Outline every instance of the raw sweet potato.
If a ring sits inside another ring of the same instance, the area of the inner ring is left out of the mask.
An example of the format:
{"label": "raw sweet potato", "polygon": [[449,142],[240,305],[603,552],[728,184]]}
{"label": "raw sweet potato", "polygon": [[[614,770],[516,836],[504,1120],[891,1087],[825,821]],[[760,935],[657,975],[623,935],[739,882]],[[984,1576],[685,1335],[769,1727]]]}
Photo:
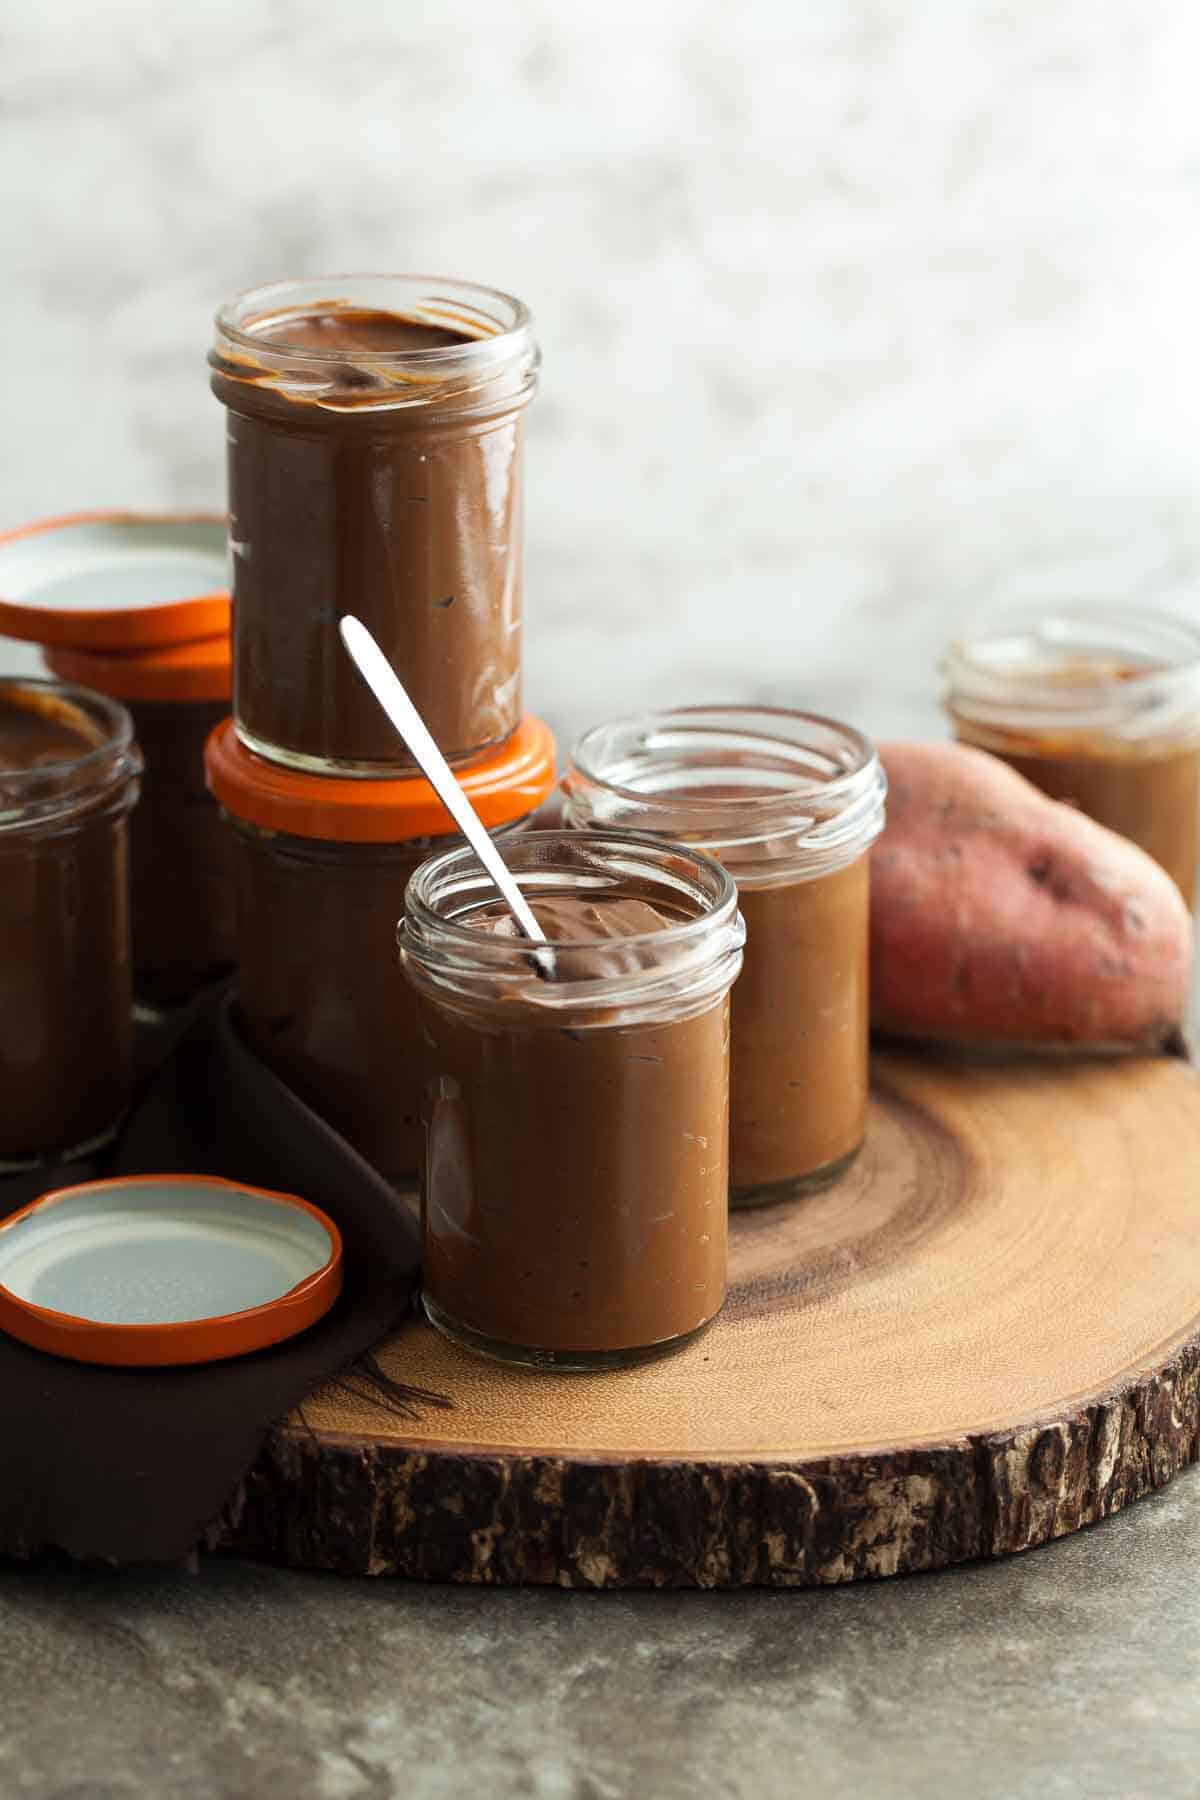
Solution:
{"label": "raw sweet potato", "polygon": [[897,743],[880,750],[889,781],[887,826],[871,855],[871,1012],[875,1027],[906,1035],[955,1040],[1158,1049],[1178,1039],[1188,1000],[1192,931],[1190,917],[1175,883],[1144,851],[1066,804],[1049,800],[1006,764],[982,751],[951,743]]}

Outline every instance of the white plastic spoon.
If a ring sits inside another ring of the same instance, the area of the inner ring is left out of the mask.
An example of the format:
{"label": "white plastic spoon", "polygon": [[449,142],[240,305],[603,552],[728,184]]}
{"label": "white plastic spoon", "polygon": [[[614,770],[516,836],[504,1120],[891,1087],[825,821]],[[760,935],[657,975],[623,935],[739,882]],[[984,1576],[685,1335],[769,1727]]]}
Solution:
{"label": "white plastic spoon", "polygon": [[356,667],[499,890],[522,933],[535,944],[547,947],[534,958],[540,973],[552,977],[555,962],[544,933],[520,889],[405,690],[370,631],[355,616],[345,615],[340,619],[340,636]]}

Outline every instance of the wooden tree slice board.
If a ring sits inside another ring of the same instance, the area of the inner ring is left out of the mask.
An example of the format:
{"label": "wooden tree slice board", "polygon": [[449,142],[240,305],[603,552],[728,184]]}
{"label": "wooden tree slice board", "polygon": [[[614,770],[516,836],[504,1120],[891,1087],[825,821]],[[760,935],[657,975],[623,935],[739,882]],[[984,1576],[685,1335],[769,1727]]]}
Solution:
{"label": "wooden tree slice board", "polygon": [[916,1570],[1025,1549],[1093,1522],[1167,1480],[1200,1452],[1200,1078],[1181,1060],[989,1061],[926,1052],[877,1057],[868,1146],[850,1174],[825,1194],[735,1217],[728,1305],[713,1329],[676,1357],[626,1372],[570,1377],[506,1370],[459,1352],[422,1323],[406,1327],[379,1358],[395,1378],[447,1393],[454,1405],[408,1422],[330,1388],[274,1434],[227,1519],[223,1542],[300,1566],[459,1581],[577,1585],[809,1585]]}

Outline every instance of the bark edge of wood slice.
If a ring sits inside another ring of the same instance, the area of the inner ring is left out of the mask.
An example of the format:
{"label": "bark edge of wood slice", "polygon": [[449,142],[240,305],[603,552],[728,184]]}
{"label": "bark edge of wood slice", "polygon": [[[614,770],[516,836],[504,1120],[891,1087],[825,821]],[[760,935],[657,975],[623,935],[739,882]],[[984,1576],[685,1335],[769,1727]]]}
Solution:
{"label": "bark edge of wood slice", "polygon": [[867,1148],[849,1175],[827,1193],[734,1218],[727,1308],[711,1331],[679,1355],[631,1372],[582,1377],[505,1370],[467,1356],[414,1322],[379,1354],[395,1378],[450,1395],[454,1407],[408,1420],[333,1385],[273,1434],[212,1535],[212,1542],[298,1567],[444,1581],[575,1586],[809,1586],[922,1570],[1025,1550],[1098,1521],[1165,1482],[1200,1454],[1200,1218],[1190,1169],[1200,1170],[1200,1077],[1176,1059],[1055,1061],[889,1052],[877,1056]]}

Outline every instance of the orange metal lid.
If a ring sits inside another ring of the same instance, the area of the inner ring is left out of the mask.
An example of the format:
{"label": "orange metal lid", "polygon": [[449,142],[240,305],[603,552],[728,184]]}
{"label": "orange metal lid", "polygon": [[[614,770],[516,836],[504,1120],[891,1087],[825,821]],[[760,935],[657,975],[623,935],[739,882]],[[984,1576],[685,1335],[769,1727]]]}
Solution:
{"label": "orange metal lid", "polygon": [[161,1366],[227,1359],[279,1342],[312,1325],[331,1308],[342,1288],[342,1243],[337,1227],[322,1211],[297,1197],[206,1176],[167,1174],[105,1179],[49,1192],[0,1223],[0,1328],[27,1345],[77,1361],[122,1366]]}
{"label": "orange metal lid", "polygon": [[106,653],[51,647],[45,648],[45,661],[52,672],[61,679],[92,688],[119,700],[137,702],[228,702],[232,689],[231,649],[228,634],[156,650],[133,653]]}
{"label": "orange metal lid", "polygon": [[222,514],[94,511],[43,520],[0,535],[0,634],[55,647],[91,651],[141,651],[229,633],[227,522]]}
{"label": "orange metal lid", "polygon": [[[226,719],[211,732],[205,748],[206,779],[211,792],[232,816],[266,829],[312,839],[382,843],[452,834],[456,829],[429,782],[419,774],[391,779],[351,778],[303,773],[265,760],[247,749],[236,736],[232,719]],[[547,724],[527,714],[514,734],[498,748],[454,771],[484,824],[493,829],[532,813],[552,790],[555,780],[555,741]]]}

